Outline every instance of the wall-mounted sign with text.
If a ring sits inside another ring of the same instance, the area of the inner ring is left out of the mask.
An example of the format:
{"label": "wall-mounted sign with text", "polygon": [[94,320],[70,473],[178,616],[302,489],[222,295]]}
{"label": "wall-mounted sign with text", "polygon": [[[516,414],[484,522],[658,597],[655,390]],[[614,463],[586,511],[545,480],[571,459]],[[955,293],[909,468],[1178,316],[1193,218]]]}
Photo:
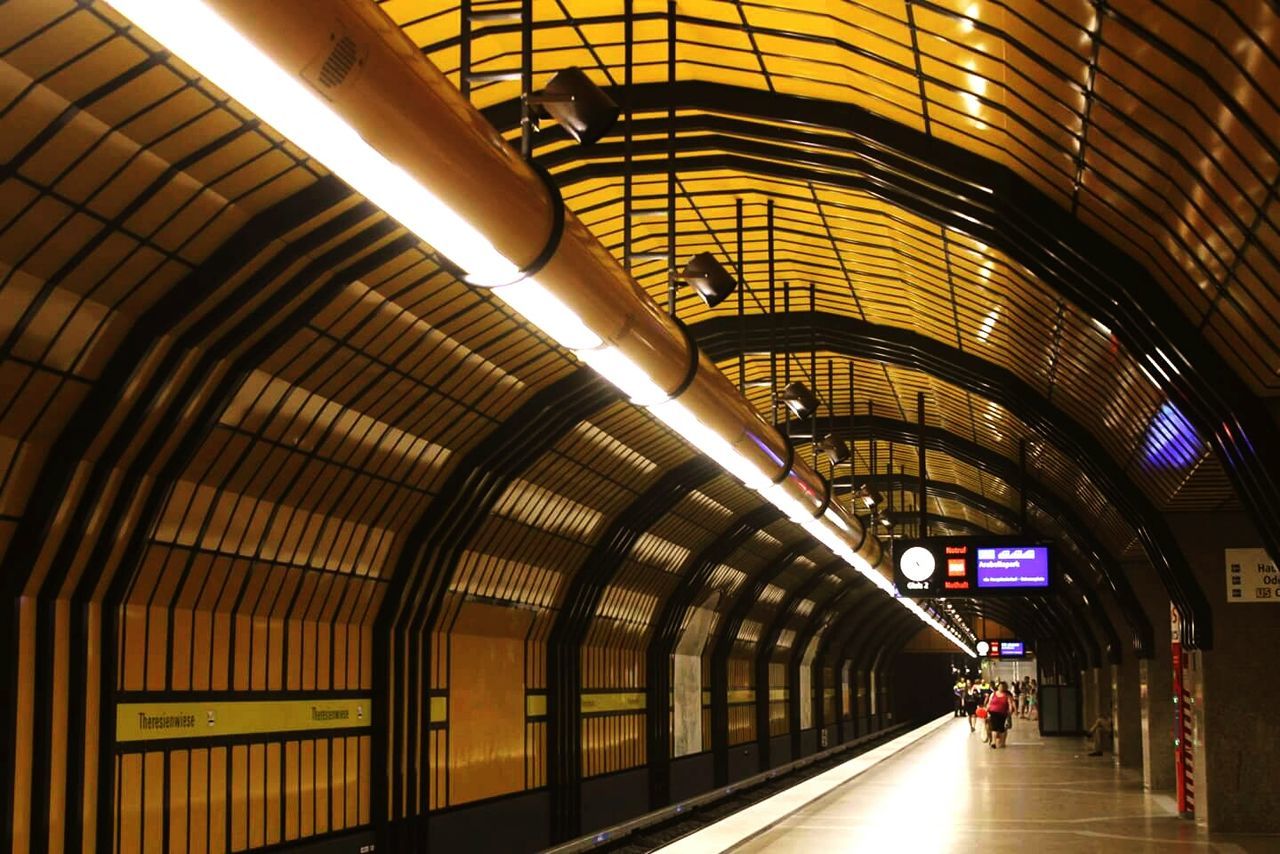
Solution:
{"label": "wall-mounted sign with text", "polygon": [[1048,592],[1053,584],[1053,549],[1051,544],[1012,537],[932,537],[914,540],[902,540],[896,544],[894,580],[900,596],[911,598],[983,597],[995,595],[1023,595]]}
{"label": "wall-mounted sign with text", "polygon": [[995,658],[1023,658],[1026,654],[1025,642],[1012,640],[981,640],[976,644],[975,649],[980,657]]}
{"label": "wall-mounted sign with text", "polygon": [[1259,602],[1280,603],[1280,568],[1264,549],[1257,548],[1225,549],[1227,603]]}

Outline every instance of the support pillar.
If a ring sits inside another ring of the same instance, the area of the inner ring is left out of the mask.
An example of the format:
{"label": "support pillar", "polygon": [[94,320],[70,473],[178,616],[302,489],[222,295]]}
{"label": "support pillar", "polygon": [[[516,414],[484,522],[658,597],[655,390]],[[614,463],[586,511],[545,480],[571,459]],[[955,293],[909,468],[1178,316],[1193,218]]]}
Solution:
{"label": "support pillar", "polygon": [[[1193,700],[1189,711],[1194,721],[1194,803],[1196,820],[1215,833],[1280,833],[1280,753],[1280,743],[1275,736],[1274,716],[1280,705],[1280,681],[1276,674],[1276,654],[1280,647],[1280,607],[1274,583],[1269,598],[1258,602],[1229,601],[1225,549],[1261,548],[1262,540],[1245,513],[1173,514],[1175,535],[1210,603],[1214,630],[1213,649],[1192,652],[1188,657],[1188,683]],[[1267,582],[1247,570],[1241,577],[1254,588]],[[1268,579],[1280,575],[1279,569],[1267,573]]]}
{"label": "support pillar", "polygon": [[1167,591],[1151,566],[1144,561],[1123,563],[1123,570],[1130,580],[1136,595],[1143,604],[1153,628],[1153,658],[1138,661],[1140,732],[1144,787],[1151,791],[1172,791],[1174,787],[1173,728],[1173,693],[1169,603]]}

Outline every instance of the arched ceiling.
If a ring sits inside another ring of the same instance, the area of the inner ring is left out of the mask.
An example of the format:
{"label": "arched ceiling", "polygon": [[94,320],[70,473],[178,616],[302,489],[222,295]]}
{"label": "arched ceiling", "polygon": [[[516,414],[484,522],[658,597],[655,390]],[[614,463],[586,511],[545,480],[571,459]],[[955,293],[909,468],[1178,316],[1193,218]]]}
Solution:
{"label": "arched ceiling", "polygon": [[[21,490],[42,482],[31,532],[50,532],[72,462],[85,454],[136,453],[125,440],[99,445],[77,404],[89,393],[100,411],[125,386],[140,395],[173,393],[158,374],[148,386],[126,385],[139,369],[143,341],[178,322],[188,349],[209,335],[230,335],[227,318],[258,305],[243,260],[277,264],[254,281],[327,280],[326,264],[347,264],[373,249],[382,253],[357,279],[326,284],[328,304],[294,337],[270,341],[282,351],[256,364],[227,337],[215,357],[252,365],[239,386],[211,385],[197,394],[219,425],[184,441],[187,467],[173,469],[174,492],[154,498],[159,527],[152,548],[184,541],[181,529],[246,508],[295,523],[357,525],[365,545],[331,545],[318,570],[353,567],[383,578],[400,559],[416,508],[444,483],[457,459],[475,448],[525,401],[573,371],[572,364],[493,303],[440,271],[393,227],[328,180],[324,171],[96,6],[27,3],[5,50],[6,194],[18,202],[3,229],[17,389],[38,419],[8,433],[23,450],[12,465],[13,523],[24,513]],[[1090,428],[1117,462],[1132,461],[1166,398],[1119,342],[1006,254],[864,191],[724,169],[676,174],[683,191],[677,210],[680,254],[706,248],[736,258],[735,200],[744,199],[747,312],[767,306],[765,198],[775,200],[777,276],[813,284],[813,308],[915,332],[1005,367]],[[508,489],[487,528],[476,535],[487,548],[465,552],[452,584],[477,595],[553,604],[564,589],[528,561],[581,563],[588,544],[626,504],[622,470],[658,471],[688,458],[690,451],[621,403],[616,412],[594,415],[572,434],[603,462],[569,465],[553,450]],[[930,394],[930,421],[1007,457],[1034,431],[999,405],[917,370],[854,360],[856,404],[905,421],[917,389]],[[1068,454],[1045,442],[1032,445],[1032,470],[1082,514],[1103,520],[1098,533],[1116,555],[1135,542],[1133,530]],[[621,256],[623,220],[608,178],[584,177],[566,187],[566,198]],[[1126,470],[1154,500],[1176,494],[1191,472],[1213,471],[1214,454],[1191,437],[1180,468],[1151,472],[1140,459]],[[658,576],[604,592],[599,618],[629,621],[638,632],[668,585]],[[930,476],[1013,504],[1012,487],[990,473],[931,449]],[[934,498],[939,514],[998,529],[1000,522],[956,499]],[[310,492],[307,478],[358,478],[363,465],[375,465],[374,480],[358,489]],[[646,219],[634,224],[637,250],[662,249],[666,224]],[[638,207],[664,206],[665,179],[637,179]],[[706,313],[685,296],[679,308],[688,321],[735,313],[732,303]],[[651,264],[635,271],[657,297],[664,295],[664,275]],[[106,485],[77,497],[83,514],[114,495]],[[653,549],[698,551],[691,531]],[[299,476],[297,457],[335,457],[309,475]],[[230,236],[271,208],[256,238]],[[991,299],[998,299],[1008,321],[983,326]],[[767,358],[748,358],[749,382],[767,376]],[[36,535],[10,558],[32,559],[44,547]],[[1101,388],[1088,378],[1102,369],[1116,372],[1121,382]],[[214,295],[171,287],[194,274]],[[831,399],[837,419],[850,411],[846,386]],[[812,368],[804,353],[785,361],[797,378]],[[303,191],[290,219],[270,207]],[[732,516],[746,513],[753,500],[720,501]],[[49,444],[70,424],[47,468],[38,478]],[[848,356],[822,351],[839,378]],[[792,305],[809,309],[808,288],[796,287]],[[225,304],[199,324],[180,318]],[[767,389],[747,390],[766,409]],[[290,268],[310,257],[314,273]],[[58,573],[76,573],[70,554]],[[733,378],[736,360],[721,363]]]}
{"label": "arched ceiling", "polygon": [[[669,82],[669,39],[674,41],[674,80],[718,83],[848,105],[1002,164],[1159,271],[1172,296],[1259,390],[1280,391],[1280,318],[1273,284],[1276,268],[1273,193],[1280,170],[1280,149],[1268,130],[1280,116],[1273,93],[1280,71],[1271,39],[1277,12],[1268,2],[1175,4],[1159,0],[1049,3],[978,0],[847,0],[825,3],[712,0],[637,0],[632,4],[633,80],[638,84]],[[626,81],[624,0],[539,0],[533,3],[535,75],[578,65],[609,85]],[[458,9],[402,0],[383,0],[380,5],[441,68],[460,75],[462,28]],[[519,68],[519,20],[472,25],[468,70],[475,75]],[[481,107],[509,99],[519,91],[512,81],[482,79],[471,85],[471,98]]]}
{"label": "arched ceiling", "polygon": [[[593,149],[573,148],[554,130],[540,139],[539,156],[557,172],[573,205],[618,254],[661,252],[675,242],[677,259],[706,248],[735,260],[734,200],[746,202],[744,277],[753,287],[746,310],[763,305],[764,199],[775,199],[778,278],[816,284],[820,307],[880,324],[910,328],[1009,368],[1084,423],[1128,467],[1144,441],[1158,448],[1166,501],[1193,470],[1213,485],[1190,484],[1180,501],[1205,506],[1224,499],[1222,466],[1266,527],[1275,501],[1275,422],[1255,396],[1278,392],[1277,322],[1271,213],[1277,171],[1269,81],[1278,66],[1267,40],[1274,11],[1261,1],[1234,8],[1207,2],[1189,10],[1158,3],[1064,4],[965,2],[782,4],[638,1],[633,3],[532,3],[534,86],[564,65],[581,65],[636,113]],[[520,66],[520,21],[476,21],[465,39],[460,11],[395,0],[382,5],[442,68],[452,70],[499,124],[514,125],[510,102],[519,84],[494,73]],[[636,209],[662,210],[673,170],[676,238],[663,217],[627,220],[621,209],[628,174]],[[667,275],[660,259],[635,266],[656,299],[665,297]],[[680,316],[697,319],[700,312],[687,296]]]}

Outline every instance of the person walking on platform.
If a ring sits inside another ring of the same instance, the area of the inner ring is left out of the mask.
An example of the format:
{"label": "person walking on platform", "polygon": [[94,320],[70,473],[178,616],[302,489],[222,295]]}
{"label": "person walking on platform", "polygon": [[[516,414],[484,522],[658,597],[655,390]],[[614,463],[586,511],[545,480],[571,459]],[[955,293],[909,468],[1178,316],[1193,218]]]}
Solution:
{"label": "person walking on platform", "polygon": [[1029,697],[1028,701],[1024,706],[1024,716],[1032,720],[1037,719],[1038,715],[1037,709],[1038,703],[1038,680],[1031,680],[1029,691]]}
{"label": "person walking on platform", "polygon": [[986,703],[987,715],[987,722],[990,733],[990,742],[992,749],[1006,747],[1007,730],[1012,704],[1011,696],[1008,691],[1008,683],[1000,682]]}
{"label": "person walking on platform", "polygon": [[983,735],[982,743],[990,743],[991,737],[987,709],[987,703],[991,695],[991,687],[985,678],[974,686],[975,688],[978,709],[976,713],[981,723]]}
{"label": "person walking on platform", "polygon": [[976,729],[977,712],[980,705],[980,699],[977,686],[970,680],[966,685],[963,698],[964,706],[964,712],[967,718],[971,733]]}

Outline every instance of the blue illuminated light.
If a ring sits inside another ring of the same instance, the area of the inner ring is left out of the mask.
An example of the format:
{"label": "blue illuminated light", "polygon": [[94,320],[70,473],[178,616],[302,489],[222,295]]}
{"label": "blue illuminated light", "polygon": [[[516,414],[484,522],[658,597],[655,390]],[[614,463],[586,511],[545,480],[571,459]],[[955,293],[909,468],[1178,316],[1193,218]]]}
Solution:
{"label": "blue illuminated light", "polygon": [[752,433],[748,431],[747,435],[750,440],[760,449],[774,462],[780,466],[784,465],[784,460],[777,455],[763,440]]}
{"label": "blue illuminated light", "polygon": [[1166,402],[1152,419],[1147,428],[1142,447],[1143,454],[1147,462],[1155,466],[1165,468],[1184,468],[1195,462],[1203,453],[1202,444],[1193,426],[1173,403]]}

